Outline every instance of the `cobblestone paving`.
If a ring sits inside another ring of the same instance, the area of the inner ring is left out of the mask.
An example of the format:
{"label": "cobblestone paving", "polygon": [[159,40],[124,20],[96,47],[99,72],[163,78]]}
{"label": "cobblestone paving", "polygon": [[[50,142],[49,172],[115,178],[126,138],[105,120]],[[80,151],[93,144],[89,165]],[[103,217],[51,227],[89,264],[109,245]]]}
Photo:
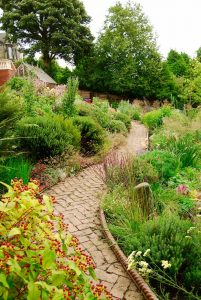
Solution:
{"label": "cobblestone paving", "polygon": [[[102,230],[98,216],[99,204],[99,194],[104,191],[104,185],[98,173],[98,168],[89,167],[75,177],[69,178],[53,187],[50,191],[50,194],[55,195],[57,200],[57,203],[55,207],[56,212],[63,213],[65,222],[69,225],[69,231],[72,233],[78,238],[81,245],[93,258],[96,265],[96,272],[97,276],[113,295],[114,299],[131,300],[142,300],[143,298],[137,290],[136,286],[132,282],[116,258],[102,234]],[[135,153],[145,147],[145,143],[147,132],[143,126],[134,122],[132,129],[128,138],[129,150]],[[126,145],[125,148],[121,149],[121,153],[129,151]]]}

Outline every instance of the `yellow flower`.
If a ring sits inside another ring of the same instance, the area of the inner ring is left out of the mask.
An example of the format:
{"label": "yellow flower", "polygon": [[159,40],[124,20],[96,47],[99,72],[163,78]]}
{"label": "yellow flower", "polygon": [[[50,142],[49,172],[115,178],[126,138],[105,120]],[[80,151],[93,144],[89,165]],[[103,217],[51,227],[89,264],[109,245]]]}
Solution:
{"label": "yellow flower", "polygon": [[197,190],[193,190],[190,192],[190,196],[191,198],[196,200],[198,197],[198,191]]}

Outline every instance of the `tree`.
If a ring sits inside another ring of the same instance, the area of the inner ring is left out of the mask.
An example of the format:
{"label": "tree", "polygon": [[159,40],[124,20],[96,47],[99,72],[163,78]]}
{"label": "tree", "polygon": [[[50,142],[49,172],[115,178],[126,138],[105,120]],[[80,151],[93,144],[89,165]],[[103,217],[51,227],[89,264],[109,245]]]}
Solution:
{"label": "tree", "polygon": [[201,61],[201,47],[199,47],[199,48],[196,52],[197,58],[199,61],[200,63]]}
{"label": "tree", "polygon": [[1,0],[0,6],[3,10],[3,14],[0,20],[2,24],[1,28],[7,32],[11,41],[18,42],[23,50],[30,55],[34,56],[35,53],[40,52],[42,53],[42,57],[46,67],[56,58],[62,58],[70,62],[76,62],[86,53],[88,53],[90,47],[93,39],[89,29],[87,26],[90,20],[81,1],[77,0],[45,0],[41,1],[35,0],[5,0]]}
{"label": "tree", "polygon": [[176,97],[178,92],[177,87],[176,77],[170,70],[168,66],[166,61],[162,63],[162,70],[161,74],[160,79],[158,82],[157,97],[159,100],[163,100],[165,99],[170,100]]}
{"label": "tree", "polygon": [[190,103],[195,106],[197,106],[201,104],[201,64],[198,59],[194,59],[191,64],[190,74],[189,78],[183,78],[182,84],[180,84],[180,97],[183,101],[185,103]]}
{"label": "tree", "polygon": [[189,56],[185,53],[184,52],[178,53],[178,52],[174,50],[170,50],[170,51],[167,58],[167,64],[170,70],[174,75],[178,77],[183,76],[188,76],[190,71],[190,64],[191,60]]}
{"label": "tree", "polygon": [[111,92],[126,96],[144,97],[152,97],[155,93],[161,70],[161,58],[156,45],[156,41],[154,36],[152,27],[143,12],[140,5],[135,4],[130,1],[124,7],[120,2],[109,9],[109,13],[106,19],[104,27],[99,37],[94,49],[94,54],[80,63],[77,68],[77,74],[79,76],[81,87],[83,81],[82,79],[89,66],[90,70],[90,74],[86,73],[91,83],[92,89],[97,88],[102,91]]}

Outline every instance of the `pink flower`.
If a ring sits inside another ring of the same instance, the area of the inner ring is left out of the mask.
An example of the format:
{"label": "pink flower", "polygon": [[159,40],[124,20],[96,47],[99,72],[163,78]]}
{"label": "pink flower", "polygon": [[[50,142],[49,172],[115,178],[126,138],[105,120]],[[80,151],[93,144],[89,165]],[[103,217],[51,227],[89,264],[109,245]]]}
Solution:
{"label": "pink flower", "polygon": [[187,195],[189,192],[189,191],[186,185],[179,185],[176,190],[177,192],[178,193],[183,195]]}

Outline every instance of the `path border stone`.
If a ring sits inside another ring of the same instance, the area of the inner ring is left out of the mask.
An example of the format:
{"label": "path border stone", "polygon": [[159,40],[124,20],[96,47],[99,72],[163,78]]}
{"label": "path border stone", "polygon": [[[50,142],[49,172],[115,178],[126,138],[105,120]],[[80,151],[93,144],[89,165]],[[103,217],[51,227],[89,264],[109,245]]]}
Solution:
{"label": "path border stone", "polygon": [[119,247],[117,243],[111,233],[108,227],[103,209],[100,206],[99,213],[100,218],[102,229],[103,227],[103,233],[105,236],[109,244],[117,259],[131,279],[137,287],[138,289],[142,294],[146,300],[159,300],[151,289],[141,276],[139,275],[137,271],[132,270],[128,270],[128,267],[127,258]]}

